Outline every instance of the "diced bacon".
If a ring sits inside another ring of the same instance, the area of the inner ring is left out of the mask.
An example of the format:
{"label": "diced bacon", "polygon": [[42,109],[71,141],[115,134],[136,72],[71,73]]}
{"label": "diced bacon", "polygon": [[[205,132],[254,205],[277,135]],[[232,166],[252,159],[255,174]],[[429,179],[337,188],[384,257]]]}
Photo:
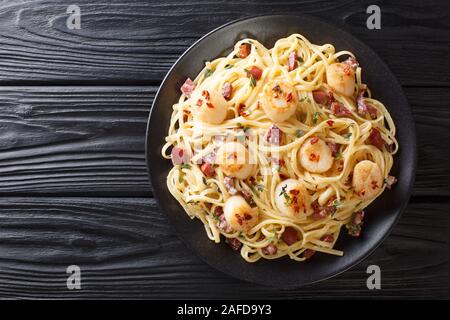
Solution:
{"label": "diced bacon", "polygon": [[387,179],[386,180],[386,187],[390,190],[395,183],[397,183],[398,180],[397,179],[395,176],[388,175]]}
{"label": "diced bacon", "polygon": [[248,77],[249,75],[253,76],[254,79],[259,80],[261,78],[263,71],[259,68],[255,66],[252,66],[248,71]]}
{"label": "diced bacon", "polygon": [[289,54],[288,59],[288,70],[291,71],[292,71],[297,68],[298,64],[297,60],[298,58],[297,52],[295,51],[293,51]]}
{"label": "diced bacon", "polygon": [[190,158],[186,150],[183,149],[178,147],[174,147],[171,152],[171,156],[172,162],[174,165],[180,165],[178,164],[188,163],[190,160]]}
{"label": "diced bacon", "polygon": [[244,189],[244,188],[240,190],[241,194],[246,201],[250,203],[250,202],[254,201],[253,200],[251,192],[246,189]]}
{"label": "diced bacon", "polygon": [[215,172],[214,167],[211,163],[206,163],[206,162],[202,164],[200,168],[203,173],[206,177],[210,177],[214,176]]}
{"label": "diced bacon", "polygon": [[331,151],[333,157],[335,157],[339,151],[339,144],[338,144],[334,142],[329,141],[325,144],[327,144]]}
{"label": "diced bacon", "polygon": [[296,229],[288,226],[285,229],[281,236],[282,240],[289,246],[295,243],[299,240],[298,237],[298,233]]}
{"label": "diced bacon", "polygon": [[327,235],[322,236],[320,240],[325,242],[332,243],[333,243],[334,239],[333,235],[329,234],[325,234]]}
{"label": "diced bacon", "polygon": [[310,143],[311,145],[315,144],[319,141],[319,137],[318,136],[314,136],[311,140]]}
{"label": "diced bacon", "polygon": [[329,98],[328,94],[324,91],[320,90],[316,90],[312,92],[314,101],[319,104],[323,105],[327,105],[329,102]]}
{"label": "diced bacon", "polygon": [[283,133],[274,123],[269,129],[266,134],[265,137],[266,142],[267,142],[274,145],[280,145],[281,143],[282,135]]}
{"label": "diced bacon", "polygon": [[310,249],[306,249],[303,253],[303,257],[306,259],[310,259],[316,252],[315,250]]}
{"label": "diced bacon", "polygon": [[249,113],[244,109],[246,109],[246,105],[242,103],[240,103],[237,108],[238,114],[243,117],[245,117],[249,116]]}
{"label": "diced bacon", "polygon": [[369,143],[375,146],[381,150],[385,144],[385,142],[381,135],[380,131],[376,128],[372,128],[370,132],[368,140],[369,140]]}
{"label": "diced bacon", "polygon": [[225,215],[223,214],[218,217],[218,221],[216,225],[217,228],[221,231],[227,233],[229,233],[233,231],[232,227],[229,225],[225,218]]}
{"label": "diced bacon", "polygon": [[188,77],[182,86],[181,85],[181,90],[184,95],[188,98],[190,98],[192,93],[195,88],[195,83],[189,78]]}
{"label": "diced bacon", "polygon": [[231,98],[232,90],[232,86],[230,82],[226,82],[223,84],[222,91],[222,95],[226,100],[230,100]]}
{"label": "diced bacon", "polygon": [[250,54],[251,50],[251,45],[247,43],[244,43],[240,45],[239,50],[239,57],[243,59],[244,58],[245,58]]}
{"label": "diced bacon", "polygon": [[359,66],[359,64],[356,58],[352,57],[349,57],[349,58],[342,62],[342,63],[347,65],[353,69],[354,70],[356,70]]}
{"label": "diced bacon", "polygon": [[262,252],[266,255],[273,255],[277,253],[277,248],[274,244],[270,243],[269,245],[263,248],[262,247]]}
{"label": "diced bacon", "polygon": [[215,217],[219,217],[224,213],[223,208],[224,207],[218,206],[216,207],[215,208],[213,212],[213,214]]}
{"label": "diced bacon", "polygon": [[313,213],[311,216],[314,220],[320,220],[325,218],[332,214],[336,211],[336,207],[334,205],[320,206],[317,200],[315,200],[311,205],[312,207],[314,212]]}
{"label": "diced bacon", "polygon": [[238,192],[234,185],[234,178],[227,176],[224,179],[224,183],[225,187],[230,194],[232,195],[236,195]]}
{"label": "diced bacon", "polygon": [[232,249],[236,251],[240,249],[242,247],[242,243],[236,238],[226,238],[226,242]]}
{"label": "diced bacon", "polygon": [[345,106],[338,102],[332,102],[331,107],[331,111],[333,115],[338,117],[341,116],[351,116],[351,113]]}
{"label": "diced bacon", "polygon": [[357,99],[357,112],[360,116],[364,116],[368,113],[372,119],[373,119],[377,118],[377,114],[378,112],[377,108],[370,104],[366,103],[364,99],[364,95],[366,91],[366,86],[362,86],[358,92]]}

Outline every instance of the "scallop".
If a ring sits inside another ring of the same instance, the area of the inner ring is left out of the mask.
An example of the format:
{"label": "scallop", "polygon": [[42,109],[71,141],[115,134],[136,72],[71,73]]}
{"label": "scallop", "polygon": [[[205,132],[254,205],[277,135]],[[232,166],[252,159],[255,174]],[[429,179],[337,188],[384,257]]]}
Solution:
{"label": "scallop", "polygon": [[227,115],[227,109],[228,105],[227,102],[221,94],[214,90],[202,89],[200,88],[195,90],[191,98],[191,109],[194,119],[203,122],[211,124],[218,124],[222,123],[225,119]]}
{"label": "scallop", "polygon": [[311,205],[311,201],[310,196],[307,191],[304,187],[298,180],[294,179],[288,179],[279,183],[275,189],[275,204],[281,215],[286,216],[292,216],[297,217],[301,215],[308,215],[312,212]]}
{"label": "scallop", "polygon": [[355,165],[353,175],[353,185],[355,193],[362,199],[366,200],[374,198],[380,191],[382,187],[383,183],[383,179],[380,167],[374,162],[369,160],[363,160]]}
{"label": "scallop", "polygon": [[250,229],[257,224],[258,220],[259,211],[257,207],[253,208],[252,209],[242,196],[237,195],[231,197],[225,202],[224,209],[224,213],[225,219],[234,231],[242,231],[246,232]]}
{"label": "scallop", "polygon": [[267,116],[274,122],[282,122],[286,120],[294,114],[296,110],[297,106],[298,99],[296,91],[294,86],[282,80],[272,80],[265,85],[261,94],[261,101],[263,109]]}
{"label": "scallop", "polygon": [[300,163],[304,169],[310,172],[316,173],[320,173],[328,171],[332,167],[333,163],[333,158],[331,150],[324,140],[317,137],[313,137],[305,142],[302,146],[299,152]]}
{"label": "scallop", "polygon": [[245,179],[250,176],[253,170],[254,165],[249,163],[250,161],[250,156],[248,151],[246,147],[242,144],[238,142],[228,142],[222,145],[221,145],[216,154],[216,163],[226,175],[240,179]]}
{"label": "scallop", "polygon": [[332,90],[339,94],[347,96],[351,96],[354,92],[355,88],[355,73],[353,69],[349,65],[341,63],[335,63],[328,66],[326,72],[326,76],[328,85],[332,88]]}

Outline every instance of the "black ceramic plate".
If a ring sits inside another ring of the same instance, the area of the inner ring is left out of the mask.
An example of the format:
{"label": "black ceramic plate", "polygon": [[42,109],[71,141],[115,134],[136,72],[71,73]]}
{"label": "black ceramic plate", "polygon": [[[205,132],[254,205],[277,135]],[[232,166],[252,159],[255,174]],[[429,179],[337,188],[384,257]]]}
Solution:
{"label": "black ceramic plate", "polygon": [[[283,16],[277,15],[256,17],[227,24],[211,32],[192,45],[179,59],[166,76],[154,100],[148,123],[146,151],[148,169],[154,193],[162,210],[167,214],[179,237],[202,259],[213,267],[236,278],[262,284],[282,287],[299,286],[326,279],[346,270],[366,258],[386,237],[390,232],[408,201],[414,180],[416,165],[416,148],[415,127],[408,103],[398,82],[392,73],[379,57],[367,46],[348,33],[318,19],[308,16]],[[224,242],[216,244],[208,239],[205,233],[203,224],[197,220],[191,220],[166,188],[166,176],[172,166],[171,162],[162,158],[160,154],[168,128],[173,104],[177,102],[180,94],[180,87],[187,77],[195,78],[204,65],[204,61],[229,53],[237,40],[248,37],[256,39],[268,47],[272,47],[276,40],[297,32],[305,36],[314,44],[332,43],[337,51],[348,50],[355,54],[363,69],[363,81],[368,84],[374,96],[386,105],[396,124],[400,151],[395,157],[395,162],[392,172],[399,180],[393,189],[385,192],[366,209],[366,217],[362,237],[352,238],[346,235],[344,228],[335,247],[345,253],[343,258],[319,253],[305,263],[293,261],[286,257],[281,259],[270,261],[261,260],[252,264],[245,262],[238,253],[230,249]]]}

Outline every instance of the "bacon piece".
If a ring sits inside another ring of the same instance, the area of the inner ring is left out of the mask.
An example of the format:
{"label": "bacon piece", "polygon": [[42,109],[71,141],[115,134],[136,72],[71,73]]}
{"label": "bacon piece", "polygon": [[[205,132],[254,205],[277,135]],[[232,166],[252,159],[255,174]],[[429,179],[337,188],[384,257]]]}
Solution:
{"label": "bacon piece", "polygon": [[232,195],[236,195],[238,192],[236,188],[234,186],[234,178],[227,176],[225,177],[224,178],[224,184],[229,194],[230,193]]}
{"label": "bacon piece", "polygon": [[214,176],[215,172],[214,167],[211,163],[203,163],[200,168],[202,172],[203,172],[206,177],[210,177]]}
{"label": "bacon piece", "polygon": [[312,92],[314,101],[319,104],[326,105],[329,103],[329,98],[328,94],[324,91],[320,90],[316,90]]}
{"label": "bacon piece", "polygon": [[310,259],[316,252],[315,250],[310,249],[306,249],[303,253],[303,257],[306,259]]}
{"label": "bacon piece", "polygon": [[171,152],[171,156],[172,162],[174,165],[177,165],[189,162],[190,158],[187,152],[183,149],[178,147],[174,147]]}
{"label": "bacon piece", "polygon": [[[251,192],[246,189],[242,188],[240,192],[244,199],[251,205],[255,205],[255,203],[252,196]],[[250,217],[251,219],[251,216]]]}
{"label": "bacon piece", "polygon": [[232,86],[230,82],[226,82],[223,84],[222,91],[222,95],[226,100],[230,100],[231,98],[232,90]]}
{"label": "bacon piece", "polygon": [[243,59],[244,58],[245,58],[250,54],[251,50],[251,45],[247,43],[244,43],[240,45],[239,50],[239,57]]}
{"label": "bacon piece", "polygon": [[329,234],[325,234],[327,235],[322,236],[320,240],[325,242],[332,243],[333,243],[334,239],[333,235]]}
{"label": "bacon piece", "polygon": [[226,238],[226,242],[232,249],[236,251],[240,249],[242,247],[242,243],[236,238]]}
{"label": "bacon piece", "polygon": [[281,236],[282,240],[289,246],[295,243],[299,240],[298,237],[298,233],[296,229],[288,226],[285,229]]}
{"label": "bacon piece", "polygon": [[381,150],[385,144],[385,142],[381,135],[380,131],[376,128],[372,128],[370,132],[368,140],[369,140],[369,143],[375,146]]}
{"label": "bacon piece", "polygon": [[315,200],[311,205],[313,209],[314,213],[310,216],[315,220],[320,220],[325,218],[332,214],[336,211],[336,207],[333,205],[329,203],[329,205],[325,206],[320,206],[317,200]]}
{"label": "bacon piece", "polygon": [[327,142],[326,143],[330,149],[333,157],[334,157],[338,154],[339,150],[339,144],[338,144],[334,142],[329,141]]}
{"label": "bacon piece", "polygon": [[274,145],[279,145],[281,144],[282,136],[283,133],[274,123],[269,129],[266,134],[265,137],[266,142],[267,142]]}
{"label": "bacon piece", "polygon": [[390,190],[395,183],[397,183],[398,180],[397,179],[395,176],[388,175],[387,179],[386,180],[386,185],[387,189],[389,189]]}
{"label": "bacon piece", "polygon": [[252,66],[248,72],[247,76],[253,76],[254,79],[259,80],[261,78],[263,71],[259,68],[255,66]]}
{"label": "bacon piece", "polygon": [[217,228],[221,231],[227,233],[229,233],[233,231],[232,227],[229,225],[225,218],[225,215],[223,214],[219,216],[218,221],[216,225]]}
{"label": "bacon piece", "polygon": [[189,78],[188,77],[182,86],[181,85],[181,90],[184,95],[188,98],[190,98],[192,93],[195,88],[195,83]]}
{"label": "bacon piece", "polygon": [[277,248],[274,244],[270,243],[269,245],[263,248],[262,247],[262,252],[266,255],[273,255],[277,253]]}
{"label": "bacon piece", "polygon": [[351,116],[351,113],[345,106],[338,102],[332,102],[331,107],[331,111],[333,115],[338,117],[341,116]]}
{"label": "bacon piece", "polygon": [[348,233],[353,236],[358,237],[361,235],[361,228],[365,214],[365,212],[363,211],[359,211],[354,213],[353,213],[352,217],[349,223],[346,224],[346,228],[348,229]]}
{"label": "bacon piece", "polygon": [[298,63],[297,60],[298,56],[296,51],[293,51],[289,54],[288,59],[288,70],[291,71],[292,71],[298,67]]}
{"label": "bacon piece", "polygon": [[370,104],[366,103],[364,99],[364,95],[366,91],[366,86],[362,86],[358,92],[357,99],[357,112],[360,116],[364,116],[368,113],[372,119],[373,119],[377,118],[377,114],[378,112],[377,108]]}
{"label": "bacon piece", "polygon": [[224,207],[218,206],[214,209],[213,214],[215,217],[219,217],[224,213],[223,208]]}
{"label": "bacon piece", "polygon": [[342,62],[342,63],[347,65],[353,69],[354,71],[359,67],[359,63],[356,58],[352,57],[347,58],[345,61]]}

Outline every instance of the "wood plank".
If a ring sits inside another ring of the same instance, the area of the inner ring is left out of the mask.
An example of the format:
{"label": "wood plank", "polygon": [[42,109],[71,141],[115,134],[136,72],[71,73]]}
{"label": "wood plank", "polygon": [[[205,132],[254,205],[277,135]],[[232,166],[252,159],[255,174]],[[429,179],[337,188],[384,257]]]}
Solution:
{"label": "wood plank", "polygon": [[289,1],[265,3],[255,0],[226,2],[215,0],[206,2],[173,0],[163,1],[134,0],[130,1],[114,0],[106,4],[83,0],[77,1],[82,13],[81,30],[68,30],[66,8],[74,2],[67,0],[56,1],[45,0],[31,1],[19,0],[0,2],[0,84],[36,84],[47,83],[60,84],[91,83],[114,84],[147,84],[160,81],[174,62],[192,43],[211,30],[227,22],[241,18],[264,14],[286,14],[309,13],[330,21],[351,32],[368,44],[388,63],[403,85],[424,86],[450,86],[450,73],[442,71],[450,69],[450,63],[447,58],[450,54],[450,20],[446,14],[449,10],[450,3],[442,1],[438,3],[415,0],[404,3],[394,2],[380,4],[382,12],[382,30],[370,30],[366,28],[366,5],[358,1]]}
{"label": "wood plank", "polygon": [[[30,195],[147,196],[151,194],[146,172],[144,151],[146,123],[150,106],[158,87],[0,87],[0,195]],[[450,153],[446,146],[450,128],[450,112],[447,107],[450,103],[450,98],[445,88],[410,88],[406,90],[415,117],[418,134],[419,166],[413,195],[450,196]]]}
{"label": "wood plank", "polygon": [[[28,198],[0,198],[0,212],[2,240],[0,244],[0,297],[46,298],[242,298],[250,296],[254,298],[341,298],[344,293],[347,298],[389,298],[395,296],[410,298],[448,298],[450,287],[450,243],[448,235],[450,231],[450,215],[448,199],[433,203],[424,202],[419,199],[410,204],[392,234],[372,256],[358,266],[339,276],[318,284],[299,289],[281,290],[241,282],[214,270],[202,262],[181,243],[174,234],[164,215],[159,212],[153,199],[149,198],[41,198]],[[382,271],[382,291],[370,291],[366,289],[366,267],[372,264],[378,264]],[[82,271],[81,291],[66,290],[66,267],[72,264],[79,265]]]}

